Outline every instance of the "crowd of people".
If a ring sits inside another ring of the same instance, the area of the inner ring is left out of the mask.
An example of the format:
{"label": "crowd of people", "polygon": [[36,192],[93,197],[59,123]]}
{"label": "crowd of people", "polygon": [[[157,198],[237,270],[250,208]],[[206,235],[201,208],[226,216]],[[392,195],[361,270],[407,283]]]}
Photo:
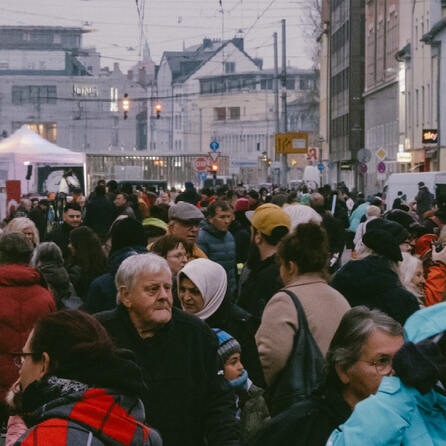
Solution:
{"label": "crowd of people", "polygon": [[6,446],[71,445],[259,446],[268,445],[446,445],[446,201],[434,197],[422,182],[414,203],[407,203],[403,190],[391,205],[379,194],[367,197],[339,185],[334,191],[329,185],[313,191],[304,186],[298,190],[226,188],[196,190],[192,183],[186,183],[184,191],[152,192],[101,180],[89,196],[26,198],[3,223],[0,238],[0,420],[6,434]]}

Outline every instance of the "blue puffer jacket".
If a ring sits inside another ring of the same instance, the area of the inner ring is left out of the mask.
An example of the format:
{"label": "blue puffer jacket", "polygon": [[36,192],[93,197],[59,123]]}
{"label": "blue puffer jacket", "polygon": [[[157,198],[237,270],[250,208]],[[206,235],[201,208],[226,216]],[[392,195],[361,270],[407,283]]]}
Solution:
{"label": "blue puffer jacket", "polygon": [[206,221],[200,231],[197,241],[198,246],[205,252],[209,259],[221,265],[226,270],[228,283],[228,296],[230,296],[232,300],[235,295],[236,287],[236,251],[235,240],[233,236],[229,231],[223,232],[218,230],[212,225]]}
{"label": "blue puffer jacket", "polygon": [[[446,397],[438,392],[433,390],[423,395],[415,389],[406,386],[396,377],[383,377],[378,393],[357,404],[353,413],[349,420],[332,433],[326,446],[375,446],[379,445],[394,446],[446,446]],[[446,302],[420,310],[413,314],[407,321],[404,327],[407,341],[416,343],[446,330]]]}

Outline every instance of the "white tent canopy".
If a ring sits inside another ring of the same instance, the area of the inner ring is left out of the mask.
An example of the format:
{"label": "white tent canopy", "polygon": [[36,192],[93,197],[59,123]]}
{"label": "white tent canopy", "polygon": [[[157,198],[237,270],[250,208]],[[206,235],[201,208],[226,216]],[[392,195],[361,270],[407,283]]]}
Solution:
{"label": "white tent canopy", "polygon": [[85,153],[76,152],[60,147],[46,140],[24,125],[9,137],[0,142],[0,155],[14,154],[24,158],[31,163],[52,163],[75,164],[83,164],[85,161]]}
{"label": "white tent canopy", "polygon": [[[37,192],[38,186],[37,172],[39,167],[46,166],[82,166],[85,173],[85,153],[77,152],[68,149],[62,148],[44,139],[24,125],[9,137],[0,142],[0,186],[4,186],[4,180],[20,180],[22,193],[33,193]],[[32,174],[30,179],[26,181],[28,166],[32,166]]]}

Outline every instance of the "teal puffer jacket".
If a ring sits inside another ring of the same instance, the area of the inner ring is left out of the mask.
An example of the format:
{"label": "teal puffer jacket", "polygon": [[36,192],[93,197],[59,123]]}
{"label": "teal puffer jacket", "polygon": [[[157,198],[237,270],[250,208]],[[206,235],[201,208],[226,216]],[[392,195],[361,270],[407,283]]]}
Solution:
{"label": "teal puffer jacket", "polygon": [[[396,377],[384,377],[381,383],[378,393],[357,404],[352,415],[347,421],[331,434],[326,446],[376,446],[380,445],[391,446],[446,446],[446,396],[434,390],[423,395],[415,389],[406,386]],[[406,340],[416,343],[442,332],[446,331],[446,302],[417,311],[411,316],[404,325]]]}

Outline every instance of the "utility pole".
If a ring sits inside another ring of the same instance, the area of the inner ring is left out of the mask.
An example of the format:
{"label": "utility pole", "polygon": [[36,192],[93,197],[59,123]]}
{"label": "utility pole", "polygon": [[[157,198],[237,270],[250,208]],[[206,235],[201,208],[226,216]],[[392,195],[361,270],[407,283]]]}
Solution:
{"label": "utility pole", "polygon": [[[278,36],[276,31],[273,35],[274,43],[274,75],[273,79],[274,99],[275,128],[275,133],[280,133],[280,128],[279,105],[279,85],[278,62]],[[274,156],[273,158],[277,163],[280,159],[280,155],[275,152],[275,144],[274,146]]]}
{"label": "utility pole", "polygon": [[[282,91],[281,91],[282,109],[283,133],[287,133],[287,96],[286,83],[287,79],[286,62],[286,20],[282,18],[281,22],[282,26],[282,68],[281,79]],[[287,173],[288,167],[287,154],[283,153],[281,156],[281,185],[285,187],[287,186]]]}

